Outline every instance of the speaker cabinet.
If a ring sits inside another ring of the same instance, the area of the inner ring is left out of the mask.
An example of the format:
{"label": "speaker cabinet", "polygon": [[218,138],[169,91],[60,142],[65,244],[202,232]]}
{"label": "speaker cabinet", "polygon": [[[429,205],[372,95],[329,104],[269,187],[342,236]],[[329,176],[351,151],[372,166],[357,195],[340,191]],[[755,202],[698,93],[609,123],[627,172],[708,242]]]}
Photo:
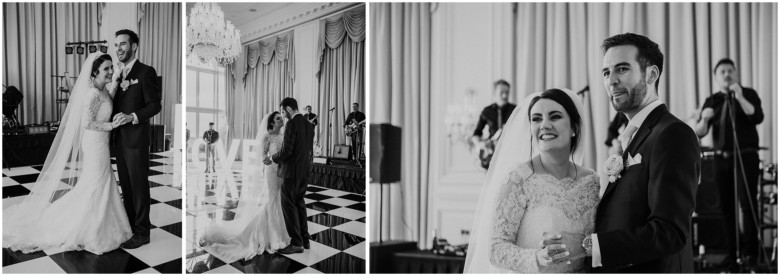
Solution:
{"label": "speaker cabinet", "polygon": [[734,238],[726,234],[726,227],[734,227],[727,224],[723,215],[722,203],[717,175],[718,162],[725,162],[713,153],[704,151],[702,155],[702,162],[701,179],[697,189],[695,210],[697,217],[693,218],[693,245],[694,254],[698,254],[698,245],[703,245],[708,249],[727,249],[728,243]]}
{"label": "speaker cabinet", "polygon": [[391,183],[401,181],[401,160],[402,156],[401,141],[401,128],[388,124],[371,124],[370,127],[370,178],[372,183]]}
{"label": "speaker cabinet", "polygon": [[722,211],[720,193],[718,186],[718,182],[716,178],[717,172],[717,162],[719,162],[715,156],[709,155],[705,151],[701,164],[701,179],[697,189],[696,198],[696,203],[695,212],[701,216],[722,216]]}
{"label": "speaker cabinet", "polygon": [[348,159],[349,157],[349,151],[350,147],[347,145],[342,145],[334,145],[332,157],[338,159]]}

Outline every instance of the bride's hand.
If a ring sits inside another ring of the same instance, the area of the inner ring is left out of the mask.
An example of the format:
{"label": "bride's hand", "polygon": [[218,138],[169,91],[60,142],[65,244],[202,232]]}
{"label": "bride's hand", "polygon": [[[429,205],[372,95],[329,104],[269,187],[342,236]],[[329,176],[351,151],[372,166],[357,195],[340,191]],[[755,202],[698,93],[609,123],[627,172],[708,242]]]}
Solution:
{"label": "bride's hand", "polygon": [[566,244],[551,244],[537,251],[536,254],[537,262],[540,267],[545,267],[564,263],[571,264],[569,256],[570,254],[566,248]]}
{"label": "bride's hand", "polygon": [[540,267],[544,267],[564,263],[570,264],[569,252],[565,245],[561,234],[557,233],[549,233],[545,232],[543,235],[543,239],[540,243],[541,248],[536,254],[537,262]]}

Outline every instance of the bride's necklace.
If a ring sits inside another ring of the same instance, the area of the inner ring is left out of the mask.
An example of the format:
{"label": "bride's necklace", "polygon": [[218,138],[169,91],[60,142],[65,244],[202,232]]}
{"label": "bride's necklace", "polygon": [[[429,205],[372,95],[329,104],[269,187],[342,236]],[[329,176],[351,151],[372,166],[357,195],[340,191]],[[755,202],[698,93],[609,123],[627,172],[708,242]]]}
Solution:
{"label": "bride's necklace", "polygon": [[[543,163],[543,161],[541,157],[539,157],[539,162],[542,167],[544,171],[548,172],[551,176],[555,177],[552,173],[551,171],[547,170]],[[564,177],[564,178],[569,176],[570,174],[571,167],[572,163],[571,162],[567,162],[569,163],[566,174]],[[577,173],[575,170],[575,177],[572,179],[576,179],[577,175]]]}

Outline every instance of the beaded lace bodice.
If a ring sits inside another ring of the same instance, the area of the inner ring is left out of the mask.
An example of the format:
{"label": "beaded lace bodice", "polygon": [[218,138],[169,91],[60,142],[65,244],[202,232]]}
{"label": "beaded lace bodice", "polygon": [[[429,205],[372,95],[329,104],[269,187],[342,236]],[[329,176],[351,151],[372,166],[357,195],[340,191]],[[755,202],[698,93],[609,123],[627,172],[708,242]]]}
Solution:
{"label": "beaded lace bodice", "polygon": [[[534,174],[526,164],[511,172],[504,187],[494,218],[491,253],[491,262],[496,266],[516,272],[573,272],[580,271],[584,265],[584,252],[580,245],[583,237],[592,233],[598,199],[599,183],[597,175],[591,171],[586,172],[575,180],[571,178],[558,179],[546,174]],[[541,271],[537,263],[535,254],[541,247],[539,246],[545,232],[562,233],[571,254],[572,265],[564,264],[545,268]]]}

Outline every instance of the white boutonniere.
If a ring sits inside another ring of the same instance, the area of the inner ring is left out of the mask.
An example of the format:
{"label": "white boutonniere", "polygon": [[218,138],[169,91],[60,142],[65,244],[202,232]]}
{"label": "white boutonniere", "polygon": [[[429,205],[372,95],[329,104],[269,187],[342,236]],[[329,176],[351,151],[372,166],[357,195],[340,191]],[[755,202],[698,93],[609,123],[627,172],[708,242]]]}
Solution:
{"label": "white boutonniere", "polygon": [[624,167],[624,163],[621,156],[616,154],[612,154],[606,161],[604,165],[604,170],[607,175],[610,183],[613,183],[622,176],[620,174]]}
{"label": "white boutonniere", "polygon": [[123,91],[125,91],[130,87],[128,86],[133,85],[138,83],[138,81],[137,79],[133,79],[131,80],[127,80],[123,81],[120,85]]}

